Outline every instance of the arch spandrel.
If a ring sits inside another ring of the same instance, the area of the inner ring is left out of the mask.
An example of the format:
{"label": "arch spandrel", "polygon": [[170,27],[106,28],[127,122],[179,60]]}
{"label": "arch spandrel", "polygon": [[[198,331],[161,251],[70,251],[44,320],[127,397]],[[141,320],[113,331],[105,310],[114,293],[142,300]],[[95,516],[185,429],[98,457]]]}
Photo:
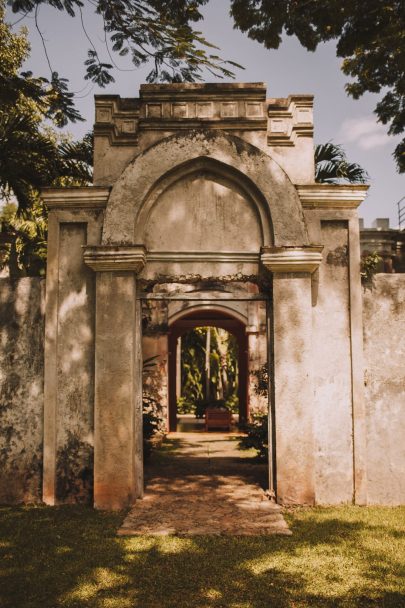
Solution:
{"label": "arch spandrel", "polygon": [[159,142],[135,158],[124,171],[113,187],[108,202],[103,231],[103,244],[141,244],[144,230],[151,209],[156,200],[167,187],[167,180],[180,179],[182,175],[195,171],[197,167],[209,167],[209,170],[227,177],[231,181],[238,181],[238,186],[246,191],[250,199],[256,206],[256,212],[260,218],[262,234],[262,244],[279,246],[308,244],[308,237],[301,206],[295,187],[286,174],[276,162],[257,148],[235,136],[221,132],[204,130],[205,131],[191,131],[169,137]]}

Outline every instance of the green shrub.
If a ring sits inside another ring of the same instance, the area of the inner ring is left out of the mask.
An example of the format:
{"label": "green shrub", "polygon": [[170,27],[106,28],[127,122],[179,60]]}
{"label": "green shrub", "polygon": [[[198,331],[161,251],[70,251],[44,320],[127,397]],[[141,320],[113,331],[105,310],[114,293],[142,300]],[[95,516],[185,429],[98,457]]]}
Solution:
{"label": "green shrub", "polygon": [[240,449],[249,449],[254,448],[257,452],[257,458],[263,461],[268,461],[268,419],[267,415],[259,414],[257,415],[253,415],[251,422],[246,425],[246,430],[247,436],[241,439],[239,445]]}
{"label": "green shrub", "polygon": [[182,415],[183,414],[194,414],[195,412],[195,402],[191,401],[185,397],[179,397],[177,400],[177,410],[178,414]]}
{"label": "green shrub", "polygon": [[361,280],[363,284],[369,283],[372,281],[374,274],[378,271],[378,267],[381,265],[382,259],[380,255],[375,251],[372,254],[364,255],[361,259]]}
{"label": "green shrub", "polygon": [[225,401],[225,407],[231,411],[232,413],[237,414],[239,411],[239,400],[238,395],[234,394]]}
{"label": "green shrub", "polygon": [[268,363],[264,363],[259,369],[253,371],[253,374],[256,378],[256,383],[254,387],[255,393],[258,395],[266,397],[268,396],[268,390],[269,378]]}
{"label": "green shrub", "polygon": [[143,440],[144,456],[148,457],[152,450],[152,437],[160,430],[162,422],[161,418],[158,414],[160,407],[156,400],[151,395],[143,394]]}
{"label": "green shrub", "polygon": [[212,407],[224,409],[229,409],[223,399],[218,400],[214,400],[197,400],[196,405],[195,414],[196,418],[204,418],[205,414],[205,410],[209,407]]}

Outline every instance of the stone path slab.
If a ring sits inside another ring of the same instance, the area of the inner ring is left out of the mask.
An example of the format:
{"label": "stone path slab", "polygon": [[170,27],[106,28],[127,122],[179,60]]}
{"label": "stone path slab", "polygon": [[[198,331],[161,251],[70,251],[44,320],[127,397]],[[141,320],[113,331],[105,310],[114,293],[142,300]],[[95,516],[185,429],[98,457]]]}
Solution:
{"label": "stone path slab", "polygon": [[162,451],[156,451],[145,471],[146,490],[144,498],[135,503],[118,531],[119,535],[224,535],[248,535],[291,534],[279,506],[271,502],[260,485],[267,471],[267,467],[247,457],[237,447],[238,437],[223,433],[171,433],[166,440]]}

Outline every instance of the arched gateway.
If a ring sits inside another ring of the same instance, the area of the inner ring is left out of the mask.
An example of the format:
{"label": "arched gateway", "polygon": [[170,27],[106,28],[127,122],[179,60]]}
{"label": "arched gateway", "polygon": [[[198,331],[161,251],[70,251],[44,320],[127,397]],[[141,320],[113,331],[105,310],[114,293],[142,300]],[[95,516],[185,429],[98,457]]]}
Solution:
{"label": "arched gateway", "polygon": [[324,186],[314,183],[311,96],[266,100],[264,84],[198,85],[142,85],[140,99],[124,99],[114,96],[96,96],[94,187],[44,191],[44,198],[50,210],[47,291],[44,455],[44,500],[49,503],[86,499],[93,491],[95,507],[121,509],[143,494],[142,428],[142,359],[159,354],[159,395],[173,429],[173,387],[167,382],[181,320],[232,323],[246,357],[242,361],[246,411],[258,400],[252,389],[254,373],[267,362],[270,370],[269,429],[272,440],[269,482],[279,502],[306,504],[365,500],[364,423],[361,378],[361,315],[357,207],[366,194],[363,187]]}

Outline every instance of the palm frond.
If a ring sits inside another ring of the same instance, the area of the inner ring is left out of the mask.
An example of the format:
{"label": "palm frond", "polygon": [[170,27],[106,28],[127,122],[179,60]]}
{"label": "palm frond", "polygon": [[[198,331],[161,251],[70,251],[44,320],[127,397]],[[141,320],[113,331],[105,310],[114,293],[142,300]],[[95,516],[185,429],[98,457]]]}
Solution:
{"label": "palm frond", "polygon": [[369,180],[369,176],[366,170],[356,163],[348,163],[346,154],[342,146],[328,141],[326,144],[318,144],[315,149],[315,181],[319,183],[339,184],[345,181],[351,183],[365,183]]}

